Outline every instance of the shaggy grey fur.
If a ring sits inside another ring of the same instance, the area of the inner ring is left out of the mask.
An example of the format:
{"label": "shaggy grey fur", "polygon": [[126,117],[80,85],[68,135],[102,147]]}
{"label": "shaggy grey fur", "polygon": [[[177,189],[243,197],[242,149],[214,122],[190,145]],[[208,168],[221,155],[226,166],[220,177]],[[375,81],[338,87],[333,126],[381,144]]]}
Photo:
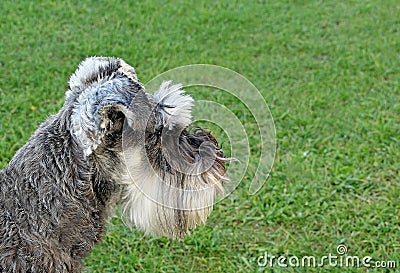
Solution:
{"label": "shaggy grey fur", "polygon": [[121,205],[128,222],[149,234],[164,235],[174,238],[181,238],[193,227],[204,222],[211,211],[215,194],[223,192],[222,183],[226,179],[223,152],[218,149],[216,140],[213,136],[201,129],[190,131],[192,99],[183,93],[180,86],[164,83],[154,96],[147,94],[138,80],[134,69],[118,58],[93,57],[85,60],[71,77],[65,103],[59,112],[45,121],[22,148],[15,155],[6,168],[0,171],[0,272],[81,272],[83,268],[82,259],[103,236],[107,230],[105,226],[117,205]]}

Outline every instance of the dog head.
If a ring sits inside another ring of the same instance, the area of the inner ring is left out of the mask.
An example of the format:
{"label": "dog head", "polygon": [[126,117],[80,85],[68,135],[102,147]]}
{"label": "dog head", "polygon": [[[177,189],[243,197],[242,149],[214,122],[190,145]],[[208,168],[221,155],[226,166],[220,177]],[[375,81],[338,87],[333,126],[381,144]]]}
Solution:
{"label": "dog head", "polygon": [[223,184],[228,180],[225,176],[225,165],[226,159],[215,138],[208,132],[200,128],[191,128],[192,119],[191,112],[194,100],[184,92],[181,85],[174,85],[165,81],[154,95],[146,93],[133,68],[120,59],[114,58],[95,57],[86,59],[71,77],[66,101],[73,105],[71,116],[71,132],[82,150],[83,156],[90,160],[94,157],[105,165],[110,164],[111,151],[116,152],[119,156],[111,158],[124,167],[111,177],[123,188],[120,200],[128,223],[151,235],[163,235],[175,238],[181,238],[197,225],[205,222],[212,209],[217,194],[223,194]]}

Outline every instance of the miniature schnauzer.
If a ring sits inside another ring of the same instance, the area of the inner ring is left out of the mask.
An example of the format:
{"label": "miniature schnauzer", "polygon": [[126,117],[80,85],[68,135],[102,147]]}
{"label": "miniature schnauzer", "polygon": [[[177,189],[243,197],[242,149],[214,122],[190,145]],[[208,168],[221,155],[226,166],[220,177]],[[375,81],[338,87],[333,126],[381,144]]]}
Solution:
{"label": "miniature schnauzer", "polygon": [[22,148],[18,150],[8,166],[0,171],[0,272],[83,272],[82,259],[105,234],[107,221],[113,214],[116,207],[120,206],[127,223],[151,235],[181,238],[197,225],[204,223],[211,211],[216,196],[224,192],[223,186],[227,182],[225,164],[228,160],[212,135],[203,129],[192,127],[191,110],[194,100],[182,90],[180,85],[174,85],[165,81],[154,95],[147,93],[137,77],[135,70],[121,59],[110,57],[91,57],[82,62],[70,79],[65,102],[60,111],[45,121]]}

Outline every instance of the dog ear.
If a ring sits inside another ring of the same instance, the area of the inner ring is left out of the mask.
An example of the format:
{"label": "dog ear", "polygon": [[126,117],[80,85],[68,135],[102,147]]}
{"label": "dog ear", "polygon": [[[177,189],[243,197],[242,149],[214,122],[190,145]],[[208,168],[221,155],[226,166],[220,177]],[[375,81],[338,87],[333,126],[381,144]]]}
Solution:
{"label": "dog ear", "polygon": [[127,120],[132,120],[132,114],[129,107],[133,98],[138,92],[142,91],[143,87],[137,82],[123,75],[117,74],[106,79],[99,80],[96,84],[92,84],[86,88],[77,96],[73,102],[71,117],[71,132],[75,140],[79,143],[83,150],[85,156],[89,156],[103,141],[106,134],[112,132],[123,129],[122,128],[125,117],[131,117]]}

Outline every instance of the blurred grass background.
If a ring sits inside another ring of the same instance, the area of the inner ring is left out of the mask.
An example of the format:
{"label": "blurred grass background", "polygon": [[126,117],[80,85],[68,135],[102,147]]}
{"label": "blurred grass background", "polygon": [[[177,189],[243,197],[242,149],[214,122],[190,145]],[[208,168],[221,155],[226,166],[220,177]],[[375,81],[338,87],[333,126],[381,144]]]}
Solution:
{"label": "blurred grass background", "polygon": [[[370,256],[375,260],[395,260],[400,267],[400,162],[399,136],[400,130],[400,4],[397,0],[333,1],[209,1],[193,3],[186,1],[68,1],[19,1],[1,0],[0,7],[0,166],[4,168],[18,148],[24,144],[40,122],[62,106],[69,76],[85,57],[94,55],[119,56],[134,66],[142,82],[146,82],[166,70],[189,64],[204,63],[225,66],[244,75],[261,91],[275,119],[278,146],[275,164],[270,177],[255,197],[247,194],[248,175],[232,195],[217,205],[207,224],[194,230],[190,236],[179,242],[161,238],[149,238],[124,226],[119,218],[112,219],[104,243],[98,245],[86,260],[87,272],[263,272],[381,272],[380,269],[332,268],[263,268],[257,266],[257,258],[265,252],[275,256],[336,255],[336,246],[342,243],[348,247],[349,255]],[[252,134],[252,120],[243,115],[242,120]]]}

